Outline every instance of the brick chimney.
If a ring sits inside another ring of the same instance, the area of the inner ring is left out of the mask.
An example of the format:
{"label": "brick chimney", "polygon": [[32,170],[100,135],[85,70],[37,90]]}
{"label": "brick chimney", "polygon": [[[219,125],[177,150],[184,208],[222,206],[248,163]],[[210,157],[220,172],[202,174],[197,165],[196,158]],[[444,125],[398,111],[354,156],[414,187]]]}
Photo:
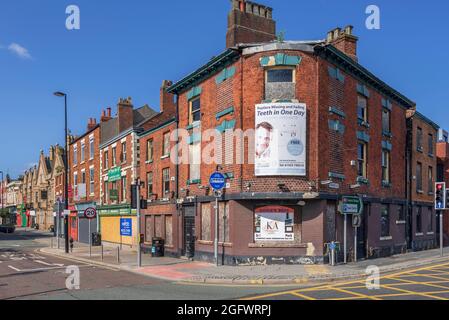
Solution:
{"label": "brick chimney", "polygon": [[111,113],[111,109],[109,106],[107,109],[102,111],[102,113],[101,117],[100,122],[105,122],[110,120],[111,119],[112,119]]}
{"label": "brick chimney", "polygon": [[133,126],[133,106],[131,97],[127,97],[129,98],[120,98],[117,107],[118,120],[119,132],[122,132],[129,128]]}
{"label": "brick chimney", "polygon": [[328,32],[327,37],[326,43],[332,45],[347,55],[355,61],[358,61],[357,54],[357,47],[358,37],[354,36],[352,32],[354,27],[349,25],[342,30],[341,28],[336,28]]}
{"label": "brick chimney", "polygon": [[232,6],[230,13],[228,15],[228,27],[226,39],[226,47],[229,48],[233,47],[241,43],[250,43],[269,42],[276,39],[276,23],[272,18],[272,8],[252,2],[244,0],[231,0]]}
{"label": "brick chimney", "polygon": [[96,124],[96,119],[94,118],[89,118],[89,121],[87,126],[87,130],[90,131],[96,127],[97,123]]}
{"label": "brick chimney", "polygon": [[162,112],[166,111],[167,112],[171,112],[175,113],[176,107],[174,100],[174,94],[168,93],[167,90],[173,83],[173,82],[168,80],[164,80],[160,89],[160,111]]}

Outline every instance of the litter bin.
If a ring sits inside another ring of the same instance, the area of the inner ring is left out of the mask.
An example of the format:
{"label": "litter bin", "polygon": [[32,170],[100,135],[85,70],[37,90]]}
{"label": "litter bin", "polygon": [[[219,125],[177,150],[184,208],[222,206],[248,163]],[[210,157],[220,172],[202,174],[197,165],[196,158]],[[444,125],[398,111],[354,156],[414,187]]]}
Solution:
{"label": "litter bin", "polygon": [[153,238],[152,239],[152,257],[163,257],[164,255],[164,249],[165,243],[164,239],[156,237],[155,237]]}
{"label": "litter bin", "polygon": [[92,246],[101,246],[101,234],[97,232],[93,232],[91,236],[92,236],[92,242],[91,240]]}

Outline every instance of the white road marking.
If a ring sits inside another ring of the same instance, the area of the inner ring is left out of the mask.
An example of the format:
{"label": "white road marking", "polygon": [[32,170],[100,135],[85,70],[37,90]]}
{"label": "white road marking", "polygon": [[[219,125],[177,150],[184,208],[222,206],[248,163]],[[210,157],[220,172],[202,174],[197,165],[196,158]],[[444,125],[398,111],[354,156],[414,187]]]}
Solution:
{"label": "white road marking", "polygon": [[21,272],[21,270],[14,267],[10,265],[8,265],[8,267],[16,271],[17,272]]}
{"label": "white road marking", "polygon": [[34,260],[34,262],[49,266],[53,266],[55,265],[39,260]]}

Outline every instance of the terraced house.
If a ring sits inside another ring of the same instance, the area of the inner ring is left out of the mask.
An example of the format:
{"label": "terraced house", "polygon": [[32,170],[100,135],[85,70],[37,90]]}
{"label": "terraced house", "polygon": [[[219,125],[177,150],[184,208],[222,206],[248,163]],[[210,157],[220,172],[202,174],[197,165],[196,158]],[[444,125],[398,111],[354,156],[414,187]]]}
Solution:
{"label": "terraced house", "polygon": [[[215,236],[214,197],[208,183],[209,175],[219,169],[227,178],[227,186],[219,202],[219,256],[226,264],[304,263],[321,263],[326,260],[326,244],[332,241],[343,242],[343,217],[339,208],[343,196],[356,196],[363,199],[364,208],[356,247],[348,240],[347,253],[349,261],[356,249],[359,258],[383,256],[406,251],[407,173],[405,169],[407,136],[407,113],[416,109],[415,103],[384,82],[358,63],[357,48],[358,41],[351,26],[331,30],[324,39],[313,41],[285,41],[276,37],[276,25],[270,8],[253,2],[234,0],[228,18],[228,27],[225,51],[168,88],[168,92],[176,95],[178,112],[178,127],[189,131],[189,157],[200,154],[214,139],[203,135],[209,129],[231,134],[230,141],[223,137],[223,151],[219,160],[210,164],[202,163],[181,164],[176,179],[179,185],[178,212],[182,220],[175,246],[179,254],[206,260],[213,259],[213,244]],[[349,223],[347,237],[353,239],[353,228]],[[237,160],[239,151],[246,157],[243,162]],[[256,132],[251,141],[250,130]]]}

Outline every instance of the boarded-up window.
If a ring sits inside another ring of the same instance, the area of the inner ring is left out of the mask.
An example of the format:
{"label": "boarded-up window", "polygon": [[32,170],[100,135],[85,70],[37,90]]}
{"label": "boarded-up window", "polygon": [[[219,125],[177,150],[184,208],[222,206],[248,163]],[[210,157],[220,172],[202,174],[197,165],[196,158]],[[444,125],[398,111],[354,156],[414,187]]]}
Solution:
{"label": "boarded-up window", "polygon": [[163,230],[163,223],[162,216],[158,215],[160,216],[155,216],[155,237],[159,237],[163,238],[164,237]]}
{"label": "boarded-up window", "polygon": [[229,243],[230,239],[229,234],[229,207],[228,202],[220,202],[219,205],[219,242],[222,242]]}
{"label": "boarded-up window", "polygon": [[202,204],[201,207],[201,240],[211,241],[211,207],[210,203],[206,203],[208,204]]}
{"label": "boarded-up window", "polygon": [[166,217],[165,215],[165,232],[166,236],[165,239],[165,243],[167,246],[171,246],[173,245],[173,241],[172,224],[172,217],[171,215],[167,215]]}
{"label": "boarded-up window", "polygon": [[151,222],[152,217],[150,216],[146,216],[145,219],[145,234],[146,242],[151,242],[152,236],[153,236],[152,227],[152,220]]}

